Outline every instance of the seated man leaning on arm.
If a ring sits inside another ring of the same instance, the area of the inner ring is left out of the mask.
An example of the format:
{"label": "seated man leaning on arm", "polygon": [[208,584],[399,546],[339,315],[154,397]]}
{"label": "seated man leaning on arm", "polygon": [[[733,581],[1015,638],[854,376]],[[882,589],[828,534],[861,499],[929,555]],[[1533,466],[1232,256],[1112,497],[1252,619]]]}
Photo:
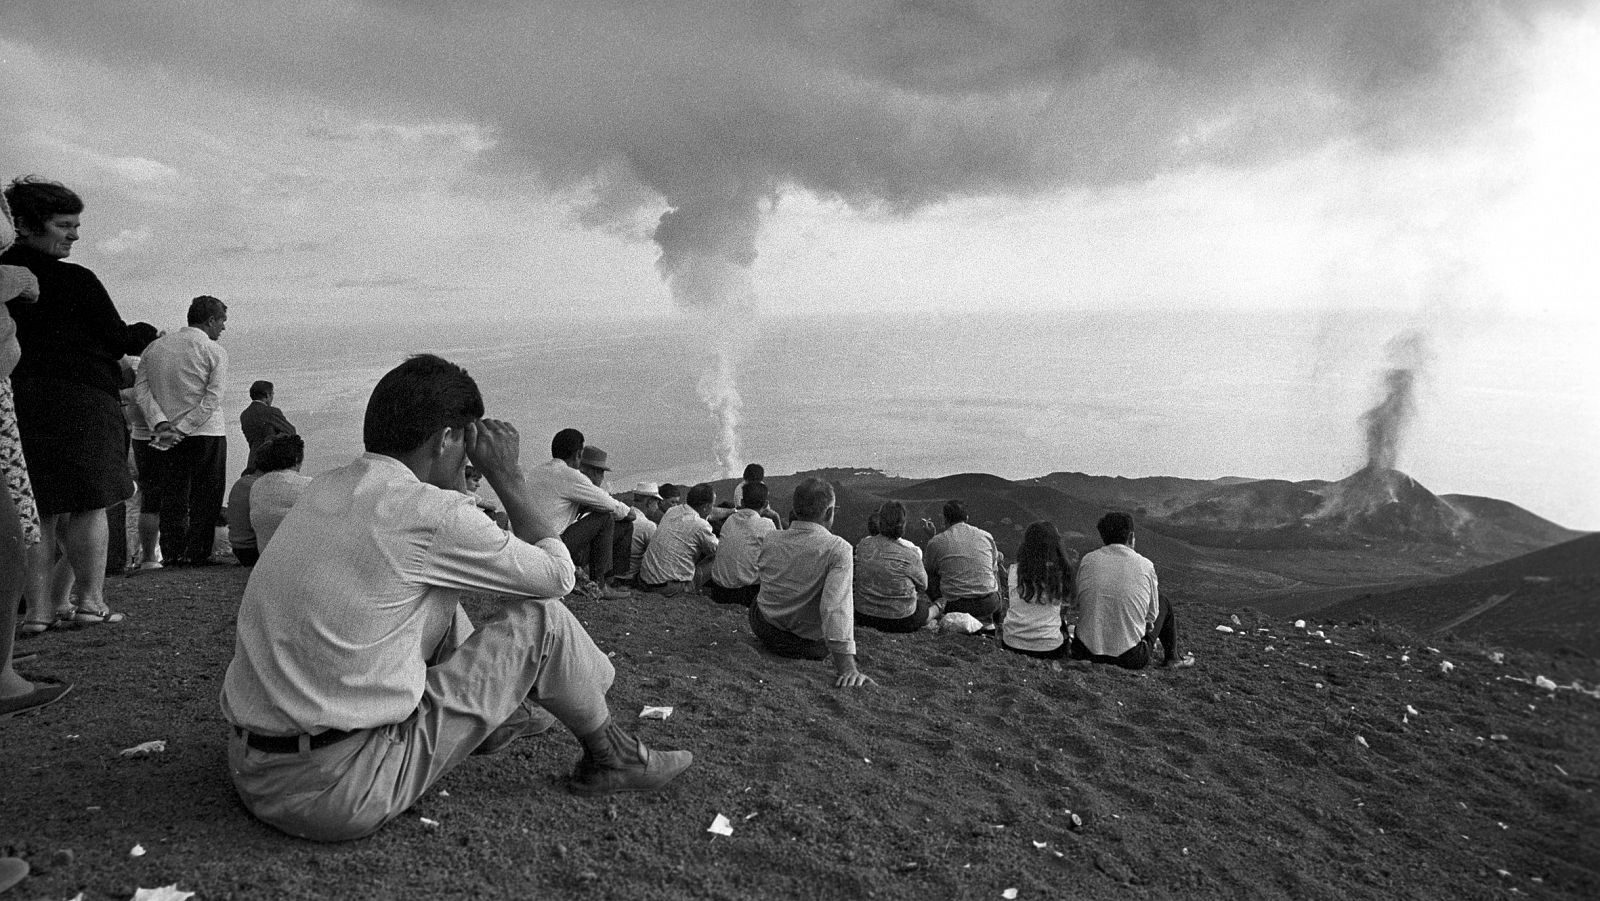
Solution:
{"label": "seated man leaning on arm", "polygon": [[935,617],[948,613],[963,612],[972,615],[985,625],[985,631],[992,631],[996,614],[1001,611],[1000,578],[1002,559],[992,534],[968,523],[966,510],[960,500],[951,500],[945,504],[942,512],[947,527],[928,541],[924,554],[929,583],[929,595],[940,604]]}
{"label": "seated man leaning on arm", "polygon": [[[226,673],[220,704],[232,728],[228,766],[242,802],[256,817],[290,834],[319,841],[340,841],[369,835],[410,807],[434,782],[473,753],[493,753],[520,736],[538,734],[558,721],[578,736],[585,752],[567,785],[582,795],[659,789],[691,764],[690,753],[652,751],[613,722],[606,701],[614,666],[559,599],[574,585],[574,564],[551,523],[540,518],[518,465],[518,436],[511,424],[487,419],[477,385],[463,369],[433,355],[410,358],[379,380],[365,412],[363,456],[316,479],[289,513],[250,577],[238,615],[236,651]],[[497,528],[459,491],[467,459],[484,473],[506,507],[512,533]],[[475,631],[460,602],[472,592],[502,596],[496,615]]]}
{"label": "seated man leaning on arm", "polygon": [[1072,658],[1117,665],[1129,669],[1142,669],[1152,661],[1154,641],[1159,637],[1164,649],[1163,666],[1193,666],[1192,655],[1177,659],[1177,622],[1166,598],[1161,596],[1154,564],[1134,550],[1135,540],[1133,517],[1125,512],[1109,512],[1099,520],[1097,527],[1105,546],[1083,556],[1076,579],[1079,619],[1071,646]]}
{"label": "seated man leaning on arm", "polygon": [[655,533],[641,560],[638,577],[639,586],[644,590],[670,597],[699,589],[708,576],[712,561],[719,548],[719,543],[706,516],[712,509],[714,498],[713,487],[705,482],[692,487],[687,494],[687,502],[671,508],[662,516]]}
{"label": "seated man leaning on arm", "polygon": [[855,662],[854,619],[852,595],[853,568],[852,549],[848,542],[830,532],[835,512],[835,493],[828,483],[815,477],[806,479],[795,488],[790,529],[771,533],[765,538],[758,562],[760,592],[748,611],[752,632],[766,648],[781,656],[800,659],[832,659],[838,688],[860,686],[874,681],[859,671]]}
{"label": "seated man leaning on arm", "polygon": [[765,537],[778,530],[774,523],[763,516],[761,511],[767,506],[768,488],[762,481],[745,484],[741,497],[741,507],[723,523],[719,544],[704,589],[706,596],[718,603],[750,606],[759,591],[758,558]]}
{"label": "seated man leaning on arm", "polygon": [[630,529],[635,516],[633,510],[601,488],[592,474],[605,472],[604,454],[600,454],[599,467],[587,475],[581,470],[584,465],[585,437],[578,429],[567,428],[559,431],[551,441],[551,459],[531,469],[528,475],[531,493],[542,517],[554,524],[577,566],[584,568],[598,593],[608,600],[628,597],[627,591],[610,587],[615,568],[613,559],[618,529]]}

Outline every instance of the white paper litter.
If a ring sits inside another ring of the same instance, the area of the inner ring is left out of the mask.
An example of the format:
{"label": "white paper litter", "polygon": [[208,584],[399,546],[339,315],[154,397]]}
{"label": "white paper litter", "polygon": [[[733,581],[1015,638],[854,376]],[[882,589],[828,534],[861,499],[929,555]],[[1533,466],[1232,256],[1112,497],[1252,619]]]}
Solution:
{"label": "white paper litter", "polygon": [[1356,735],[1356,741],[1362,746],[1370,749],[1370,746],[1366,739],[1362,735]]}
{"label": "white paper litter", "polygon": [[1018,896],[1018,889],[1014,888],[1007,888],[1001,893],[1001,897],[1007,901],[1014,901]]}
{"label": "white paper litter", "polygon": [[1557,686],[1554,681],[1542,675],[1536,677],[1534,684],[1539,688],[1551,691],[1556,690]]}
{"label": "white paper litter", "polygon": [[194,892],[180,891],[175,883],[171,885],[150,889],[138,888],[130,901],[184,901],[194,896]]}
{"label": "white paper litter", "polygon": [[1496,651],[1488,654],[1488,659],[1495,664],[1503,664],[1505,657],[1504,653]]}
{"label": "white paper litter", "polygon": [[1440,665],[1440,671],[1447,674],[1453,671],[1455,665],[1449,661],[1443,661]]}
{"label": "white paper litter", "polygon": [[1235,631],[1230,626],[1220,624],[1215,627],[1215,631],[1231,634]]}
{"label": "white paper litter", "polygon": [[731,823],[726,816],[719,813],[715,817],[713,821],[706,831],[719,835],[726,836],[730,836],[734,833]]}
{"label": "white paper litter", "polygon": [[419,817],[420,821],[423,826],[432,828],[440,825],[439,821],[431,819],[427,817]]}
{"label": "white paper litter", "polygon": [[154,753],[165,752],[167,743],[163,740],[152,740],[121,750],[118,755],[125,757],[144,756]]}
{"label": "white paper litter", "polygon": [[135,844],[129,852],[129,856],[135,858],[144,856],[147,853],[145,848],[140,844]]}
{"label": "white paper litter", "polygon": [[649,719],[666,720],[674,711],[674,707],[670,706],[644,706],[638,717],[642,719]]}
{"label": "white paper litter", "polygon": [[1294,626],[1295,628],[1303,630],[1307,627],[1307,622],[1302,619],[1295,621]]}
{"label": "white paper litter", "polygon": [[1229,617],[1231,622],[1234,626],[1238,626],[1242,624],[1240,619],[1237,614],[1234,614]]}
{"label": "white paper litter", "polygon": [[1042,849],[1046,848],[1048,843],[1039,841],[1033,841],[1032,844],[1037,849]]}
{"label": "white paper litter", "polygon": [[1421,714],[1411,705],[1407,704],[1405,708],[1406,713],[1413,716],[1417,716]]}
{"label": "white paper litter", "polygon": [[942,631],[964,634],[974,634],[982,630],[982,625],[976,618],[969,614],[960,612],[945,614],[940,621]]}

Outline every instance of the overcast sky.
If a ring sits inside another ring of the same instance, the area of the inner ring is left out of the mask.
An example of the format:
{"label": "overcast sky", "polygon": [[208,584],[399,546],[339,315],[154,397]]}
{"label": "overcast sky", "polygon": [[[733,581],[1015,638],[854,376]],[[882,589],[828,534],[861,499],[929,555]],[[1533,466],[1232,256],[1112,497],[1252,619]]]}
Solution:
{"label": "overcast sky", "polygon": [[[1161,307],[1281,309],[1387,307],[1424,330],[1469,315],[1572,321],[1600,344],[1600,171],[1600,2],[1453,0],[1164,0],[677,0],[560,2],[383,0],[5,0],[0,5],[0,176],[32,171],[70,183],[89,202],[75,259],[99,273],[127,318],[172,324],[195,293],[222,295],[250,322],[358,323],[366,319],[653,315],[678,309],[866,312],[895,317],[948,309]],[[732,385],[711,380],[707,403],[729,414],[717,452],[726,465],[738,408]],[[1579,436],[1600,421],[1595,393],[1571,415]]]}

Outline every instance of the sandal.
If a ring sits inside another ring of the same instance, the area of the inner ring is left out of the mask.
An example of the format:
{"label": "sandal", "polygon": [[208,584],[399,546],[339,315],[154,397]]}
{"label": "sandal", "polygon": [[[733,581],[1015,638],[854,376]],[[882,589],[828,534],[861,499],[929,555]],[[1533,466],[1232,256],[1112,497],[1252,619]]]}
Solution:
{"label": "sandal", "polygon": [[125,618],[124,614],[110,610],[98,611],[79,609],[71,617],[72,622],[80,624],[113,624],[122,622]]}
{"label": "sandal", "polygon": [[30,620],[23,620],[18,628],[17,637],[25,639],[39,636],[57,627],[57,620]]}
{"label": "sandal", "polygon": [[73,687],[71,683],[35,683],[32,691],[27,694],[10,698],[0,698],[0,720],[8,719],[14,715],[43,708],[67,695]]}

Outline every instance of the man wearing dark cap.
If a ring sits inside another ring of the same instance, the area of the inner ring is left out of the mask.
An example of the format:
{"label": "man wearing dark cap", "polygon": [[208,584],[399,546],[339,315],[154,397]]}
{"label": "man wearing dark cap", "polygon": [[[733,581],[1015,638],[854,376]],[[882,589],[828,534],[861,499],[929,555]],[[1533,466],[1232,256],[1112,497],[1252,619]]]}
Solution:
{"label": "man wearing dark cap", "polygon": [[[561,539],[568,549],[576,566],[586,568],[592,585],[583,586],[586,592],[608,599],[619,599],[629,596],[624,589],[610,587],[615,561],[620,560],[625,569],[635,513],[628,505],[613,497],[600,486],[608,469],[605,453],[595,447],[585,459],[585,438],[579,430],[569,428],[559,431],[551,441],[551,460],[529,470],[528,479],[533,496],[541,514],[561,531]],[[623,554],[614,552],[620,536]]]}
{"label": "man wearing dark cap", "polygon": [[297,431],[280,409],[274,406],[274,386],[270,381],[258,380],[250,385],[249,394],[251,402],[240,415],[240,423],[249,451],[246,472],[254,471],[257,451],[265,442],[278,435],[296,435]]}

